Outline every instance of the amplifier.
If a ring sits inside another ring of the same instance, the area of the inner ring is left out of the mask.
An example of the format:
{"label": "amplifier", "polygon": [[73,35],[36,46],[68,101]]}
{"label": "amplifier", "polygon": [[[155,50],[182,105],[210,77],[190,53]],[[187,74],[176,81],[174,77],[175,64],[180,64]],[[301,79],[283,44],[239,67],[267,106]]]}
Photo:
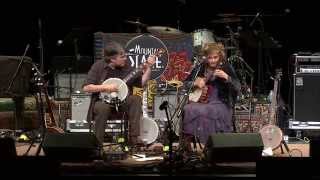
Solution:
{"label": "amplifier", "polygon": [[295,73],[320,73],[320,56],[318,55],[308,55],[302,56],[295,54],[294,55]]}
{"label": "amplifier", "polygon": [[300,127],[306,128],[305,125],[309,124],[308,126],[314,123],[311,122],[317,122],[317,125],[320,121],[320,113],[319,109],[320,103],[320,84],[317,82],[320,82],[320,74],[318,73],[300,73],[294,75],[294,82],[293,113],[293,122],[309,122],[307,123],[302,123],[304,124]]}
{"label": "amplifier", "polygon": [[299,72],[304,73],[320,73],[320,67],[318,66],[314,66],[316,67],[310,66],[312,67],[301,67],[299,68]]}
{"label": "amplifier", "polygon": [[320,64],[320,56],[318,55],[307,55],[303,56],[295,54],[295,56],[296,62],[300,63],[301,62],[319,62]]}
{"label": "amplifier", "polygon": [[89,94],[82,94],[78,93],[80,94],[72,94],[71,97],[72,110],[71,111],[71,119],[74,120],[86,121],[89,108],[91,99],[91,95]]}

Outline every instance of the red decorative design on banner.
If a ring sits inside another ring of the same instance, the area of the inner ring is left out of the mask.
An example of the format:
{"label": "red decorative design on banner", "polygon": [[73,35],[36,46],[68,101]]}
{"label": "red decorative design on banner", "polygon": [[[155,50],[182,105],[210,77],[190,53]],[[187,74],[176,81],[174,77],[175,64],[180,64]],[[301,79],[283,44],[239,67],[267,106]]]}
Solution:
{"label": "red decorative design on banner", "polygon": [[179,52],[171,52],[169,56],[169,61],[166,69],[164,72],[161,76],[161,81],[169,81],[174,79],[175,80],[184,81],[189,75],[191,71],[192,64],[190,60],[188,60],[186,51],[183,51]]}

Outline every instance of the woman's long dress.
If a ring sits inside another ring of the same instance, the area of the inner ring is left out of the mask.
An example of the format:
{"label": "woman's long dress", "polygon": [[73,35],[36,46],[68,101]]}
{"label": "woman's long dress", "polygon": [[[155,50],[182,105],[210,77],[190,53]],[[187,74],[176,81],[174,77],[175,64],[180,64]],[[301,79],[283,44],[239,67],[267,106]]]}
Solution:
{"label": "woman's long dress", "polygon": [[219,99],[218,94],[218,90],[215,86],[211,86],[208,91],[209,95],[208,99],[209,103],[199,103],[191,102],[184,107],[183,129],[183,133],[189,135],[193,135],[199,138],[201,143],[206,143],[210,135],[214,133],[229,132],[233,132],[232,113],[232,108],[229,107]]}

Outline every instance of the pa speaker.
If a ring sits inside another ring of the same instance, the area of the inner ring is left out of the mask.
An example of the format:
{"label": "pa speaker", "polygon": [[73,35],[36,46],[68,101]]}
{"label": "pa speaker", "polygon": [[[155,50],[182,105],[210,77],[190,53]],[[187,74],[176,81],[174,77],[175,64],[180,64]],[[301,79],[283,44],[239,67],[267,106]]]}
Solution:
{"label": "pa speaker", "polygon": [[49,157],[49,158],[53,158],[57,160],[66,161],[90,161],[99,158],[100,152],[100,148],[99,143],[94,134],[90,133],[66,133],[62,134],[56,133],[49,133],[45,136],[43,144],[43,148],[45,155]]}
{"label": "pa speaker", "polygon": [[217,133],[209,136],[206,146],[205,150],[208,161],[213,162],[252,162],[257,160],[261,158],[262,154],[263,146],[263,142],[260,133]]}
{"label": "pa speaker", "polygon": [[294,76],[294,109],[294,117],[293,117],[295,121],[303,121],[320,122],[320,113],[319,109],[320,103],[320,82],[320,73],[299,73]]}

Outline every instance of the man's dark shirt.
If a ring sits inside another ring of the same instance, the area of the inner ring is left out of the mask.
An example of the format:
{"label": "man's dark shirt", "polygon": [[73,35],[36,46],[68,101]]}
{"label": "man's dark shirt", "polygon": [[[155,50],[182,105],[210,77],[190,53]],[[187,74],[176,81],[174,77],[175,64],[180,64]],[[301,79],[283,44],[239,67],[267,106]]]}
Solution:
{"label": "man's dark shirt", "polygon": [[[113,78],[117,78],[124,79],[130,72],[134,71],[134,68],[128,65],[122,68],[111,68],[105,61],[101,60],[94,63],[88,73],[88,75],[86,81],[83,86],[91,84],[98,85],[102,84],[106,79]],[[130,79],[127,83],[129,90],[129,94],[132,94],[133,86],[140,87],[142,87],[141,81],[141,77],[142,73],[139,73]],[[93,107],[94,103],[99,100],[99,93],[93,93],[92,96],[88,115],[87,120],[94,120],[92,119]]]}
{"label": "man's dark shirt", "polygon": [[[113,78],[117,78],[124,79],[130,72],[134,71],[134,68],[128,65],[122,68],[113,68],[109,66],[106,62],[101,60],[94,63],[88,73],[87,79],[85,83],[84,82],[84,86],[87,85],[91,84],[98,85],[102,84],[106,79]],[[140,87],[141,87],[141,73],[139,73],[133,78],[127,82],[127,83],[129,90],[130,94],[132,91],[133,86]]]}

